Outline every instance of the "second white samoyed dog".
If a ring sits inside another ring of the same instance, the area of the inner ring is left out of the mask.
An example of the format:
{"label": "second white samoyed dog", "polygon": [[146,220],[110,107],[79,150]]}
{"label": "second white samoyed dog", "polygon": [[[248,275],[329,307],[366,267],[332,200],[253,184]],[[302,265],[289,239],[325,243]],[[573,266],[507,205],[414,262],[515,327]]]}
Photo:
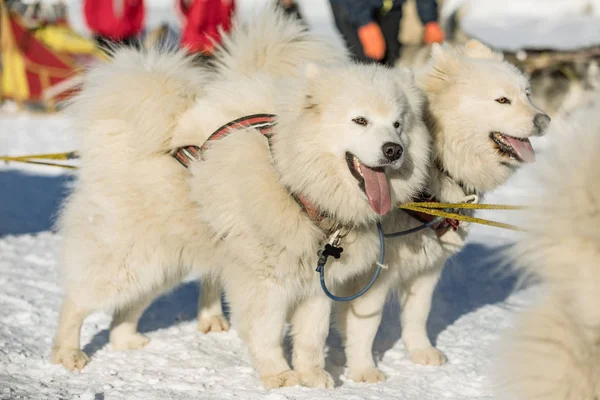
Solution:
{"label": "second white samoyed dog", "polygon": [[[86,315],[100,309],[114,309],[110,340],[115,349],[142,348],[149,340],[137,332],[137,322],[142,312],[157,294],[176,284],[192,270],[206,276],[219,276],[224,284],[237,331],[246,342],[263,384],[268,388],[300,384],[317,387],[333,386],[332,378],[324,369],[324,347],[329,328],[330,300],[322,293],[316,269],[319,249],[330,239],[334,227],[344,230],[343,253],[328,266],[326,281],[334,290],[346,280],[368,271],[377,259],[379,247],[376,223],[398,202],[410,200],[426,181],[429,136],[421,117],[422,96],[411,76],[378,66],[310,64],[285,79],[274,79],[270,74],[246,72],[223,79],[203,76],[182,55],[119,49],[112,62],[93,69],[71,112],[83,138],[80,180],[66,205],[60,222],[64,241],[65,296],[52,355],[53,361],[72,369],[81,369],[88,360],[79,345],[79,331]],[[256,42],[228,55],[240,65],[260,64],[284,51],[284,46],[270,46],[269,38],[256,35]],[[259,25],[274,38],[290,37],[290,43],[308,45],[306,32],[278,14],[263,13]],[[282,340],[284,324],[290,318],[294,342],[293,371],[283,355]],[[324,46],[316,47],[315,55],[325,59]],[[218,135],[203,146],[207,137],[217,130]]]}
{"label": "second white samoyed dog", "polygon": [[[544,135],[551,119],[530,102],[528,80],[513,66],[502,60],[502,56],[476,41],[469,41],[463,49],[435,45],[432,50],[432,61],[418,75],[418,83],[424,90],[428,99],[427,122],[433,138],[432,160],[427,188],[416,201],[438,201],[446,203],[476,202],[487,192],[504,183],[521,164],[535,161],[535,154],[528,137]],[[399,291],[401,306],[402,339],[412,360],[418,364],[439,365],[445,363],[445,355],[431,345],[426,329],[433,293],[444,264],[448,258],[463,248],[469,225],[443,219],[432,227],[407,236],[387,239],[387,263],[389,267],[370,291],[351,303],[343,304],[337,318],[345,343],[350,378],[356,381],[375,382],[383,380],[384,376],[375,366],[372,354],[372,346],[381,318],[386,299],[390,291]],[[385,232],[405,231],[428,222],[428,216],[397,210],[384,218]],[[363,285],[366,278],[361,278],[348,288],[350,292]]]}

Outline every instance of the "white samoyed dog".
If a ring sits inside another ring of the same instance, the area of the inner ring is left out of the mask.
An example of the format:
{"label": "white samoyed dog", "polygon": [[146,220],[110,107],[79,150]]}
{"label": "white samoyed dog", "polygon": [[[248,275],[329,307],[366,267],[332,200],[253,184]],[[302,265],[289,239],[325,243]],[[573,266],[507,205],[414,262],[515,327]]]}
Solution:
{"label": "white samoyed dog", "polygon": [[[222,280],[231,307],[232,319],[266,388],[300,384],[316,387],[332,387],[332,378],[324,369],[324,350],[332,302],[322,293],[316,269],[319,251],[335,232],[343,232],[341,257],[329,262],[325,279],[334,291],[348,280],[368,272],[377,259],[379,247],[376,225],[394,204],[410,200],[426,183],[430,138],[421,117],[422,95],[411,76],[384,67],[347,64],[344,54],[311,37],[301,25],[272,12],[262,13],[239,37],[234,33],[230,40],[244,40],[243,45],[224,47],[217,75],[192,68],[189,59],[179,54],[118,49],[110,63],[93,68],[71,110],[76,130],[80,130],[82,161],[78,184],[66,203],[59,224],[64,239],[63,258],[65,295],[51,359],[70,369],[81,369],[88,361],[79,344],[80,329],[85,317],[96,310],[114,310],[110,341],[115,349],[140,349],[149,341],[136,331],[138,319],[153,299],[192,272]],[[285,321],[291,321],[294,346],[291,368],[284,356],[282,339]],[[306,61],[332,59],[331,65]]]}
{"label": "white samoyed dog", "polygon": [[[446,203],[475,202],[481,200],[484,194],[504,183],[520,165],[535,161],[535,153],[528,138],[545,134],[551,118],[531,103],[528,80],[515,67],[504,61],[501,56],[477,41],[469,41],[463,49],[437,45],[432,48],[432,58],[428,66],[417,73],[418,84],[425,91],[427,99],[426,119],[433,141],[429,180],[426,188],[416,201],[438,201]],[[381,318],[386,298],[390,292],[399,291],[401,309],[402,339],[412,361],[426,365],[441,365],[447,360],[442,352],[432,346],[426,330],[426,324],[430,310],[433,293],[446,259],[463,249],[469,225],[443,219],[432,227],[407,236],[387,239],[386,262],[389,266],[371,290],[355,301],[340,305],[336,318],[345,343],[349,378],[361,382],[379,382],[385,378],[375,365],[372,354],[372,346]],[[385,233],[404,231],[421,225],[429,220],[426,216],[397,210],[384,217]],[[355,280],[346,290],[350,292],[363,285],[366,278]]]}

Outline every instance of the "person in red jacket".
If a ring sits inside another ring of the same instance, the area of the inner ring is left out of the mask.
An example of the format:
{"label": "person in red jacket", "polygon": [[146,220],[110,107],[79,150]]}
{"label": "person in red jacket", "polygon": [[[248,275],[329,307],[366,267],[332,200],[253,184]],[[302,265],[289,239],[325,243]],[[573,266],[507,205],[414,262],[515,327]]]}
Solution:
{"label": "person in red jacket", "polygon": [[86,22],[89,28],[93,33],[96,40],[101,47],[107,47],[112,43],[137,46],[139,45],[138,37],[141,33],[144,25],[145,9],[143,0],[84,0],[84,14]]}
{"label": "person in red jacket", "polygon": [[182,47],[186,48],[189,53],[210,56],[214,49],[216,43],[220,43],[221,39],[220,28],[225,32],[229,32],[232,27],[233,14],[235,10],[235,4],[234,0],[176,0],[176,4],[181,17],[183,26],[180,43]]}

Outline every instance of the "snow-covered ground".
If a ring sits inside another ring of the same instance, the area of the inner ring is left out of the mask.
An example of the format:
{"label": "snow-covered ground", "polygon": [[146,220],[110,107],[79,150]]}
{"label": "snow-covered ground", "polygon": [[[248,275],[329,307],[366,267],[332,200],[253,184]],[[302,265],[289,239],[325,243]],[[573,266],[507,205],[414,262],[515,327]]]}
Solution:
{"label": "snow-covered ground", "polygon": [[[195,316],[199,291],[195,282],[189,281],[156,301],[144,315],[139,328],[153,340],[148,347],[140,351],[114,352],[108,343],[109,315],[97,314],[87,319],[83,328],[82,343],[92,361],[82,373],[69,373],[60,366],[51,365],[48,360],[61,301],[61,293],[57,255],[61,237],[51,231],[51,221],[66,190],[74,178],[63,170],[11,164],[0,166],[0,399],[135,399],[205,399],[214,398],[271,399],[420,399],[491,399],[491,389],[485,378],[495,340],[509,323],[515,304],[529,297],[524,291],[513,294],[516,280],[501,268],[498,252],[515,238],[513,233],[492,228],[475,227],[470,243],[447,267],[436,293],[429,328],[432,338],[448,356],[449,364],[439,368],[416,366],[410,362],[399,339],[400,331],[397,304],[390,303],[375,346],[380,365],[389,378],[386,383],[377,385],[355,384],[344,379],[344,357],[339,341],[333,331],[329,342],[328,369],[339,382],[335,390],[316,390],[304,388],[288,388],[268,393],[263,390],[250,363],[244,346],[234,329],[228,333],[203,335],[196,331]],[[74,140],[65,117],[0,113],[0,153],[13,155],[73,150]],[[507,185],[489,197],[492,202],[518,203],[535,187],[525,168]],[[518,222],[518,215],[490,213],[486,216],[510,222]],[[543,149],[545,141],[540,139],[533,143],[538,150]]]}

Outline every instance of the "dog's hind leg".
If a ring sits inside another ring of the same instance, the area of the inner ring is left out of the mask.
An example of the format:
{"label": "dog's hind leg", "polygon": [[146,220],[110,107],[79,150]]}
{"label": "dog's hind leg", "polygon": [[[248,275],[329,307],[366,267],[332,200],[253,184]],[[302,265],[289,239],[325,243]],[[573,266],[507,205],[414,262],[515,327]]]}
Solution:
{"label": "dog's hind leg", "polygon": [[119,350],[139,349],[144,347],[149,343],[150,339],[143,335],[137,332],[138,321],[145,310],[153,300],[149,295],[138,299],[132,303],[124,306],[118,309],[114,312],[110,328],[110,342],[114,349]]}
{"label": "dog's hind leg", "polygon": [[293,354],[293,362],[294,370],[299,372],[302,384],[309,387],[331,388],[334,384],[333,379],[329,373],[324,370],[325,362],[325,344],[329,329],[331,306],[331,301],[321,293],[300,303],[297,307],[292,318]]}
{"label": "dog's hind leg", "polygon": [[221,300],[221,283],[217,280],[207,278],[200,281],[200,292],[198,310],[198,330],[203,333],[214,332],[228,331],[230,326],[223,312]]}
{"label": "dog's hind leg", "polygon": [[226,291],[232,312],[233,323],[240,336],[247,344],[250,356],[263,384],[266,389],[271,389],[301,384],[298,372],[292,370],[284,357],[283,344],[283,336],[288,308],[287,294],[284,287],[264,277],[258,278],[254,275],[239,276],[225,280],[226,286]]}
{"label": "dog's hind leg", "polygon": [[432,302],[433,293],[440,276],[441,266],[428,273],[419,276],[404,285],[401,295],[401,309],[402,339],[410,355],[411,360],[417,364],[430,365],[441,365],[446,362],[446,358],[442,352],[433,347],[428,337],[426,326]]}
{"label": "dog's hind leg", "polygon": [[78,306],[75,302],[68,297],[65,297],[61,309],[55,342],[52,349],[51,362],[57,364],[61,364],[66,368],[70,370],[80,370],[88,363],[88,358],[84,352],[80,350],[80,333],[83,322],[85,318],[92,310]]}

